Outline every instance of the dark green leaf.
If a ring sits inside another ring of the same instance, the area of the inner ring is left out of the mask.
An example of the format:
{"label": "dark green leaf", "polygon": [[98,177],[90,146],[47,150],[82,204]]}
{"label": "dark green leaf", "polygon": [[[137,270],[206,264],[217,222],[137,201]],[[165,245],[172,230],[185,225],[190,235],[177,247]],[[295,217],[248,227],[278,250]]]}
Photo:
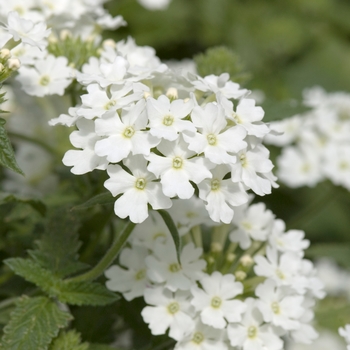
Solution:
{"label": "dark green leaf", "polygon": [[115,199],[110,192],[106,192],[97,195],[91,198],[83,204],[79,205],[73,207],[72,210],[80,210],[89,208],[94,206],[98,204],[102,205],[106,204],[110,204],[115,202]]}
{"label": "dark green leaf", "polygon": [[107,346],[109,345],[101,344],[90,344],[88,350],[121,350],[123,349]]}
{"label": "dark green leaf", "polygon": [[2,196],[0,193],[0,204],[5,203],[22,203],[27,204],[29,205],[43,216],[45,216],[46,212],[46,206],[43,202],[39,200],[29,199],[20,198],[16,196],[12,195],[8,195]]}
{"label": "dark green leaf", "polygon": [[174,241],[177,255],[178,262],[181,263],[180,261],[181,249],[181,239],[175,224],[170,215],[167,211],[163,210],[158,210],[158,212],[162,217],[170,232]]}
{"label": "dark green leaf", "polygon": [[52,339],[57,336],[60,329],[66,327],[72,316],[67,312],[60,310],[56,304],[48,298],[44,297],[39,297],[31,298],[24,296],[19,301],[16,308],[11,314],[10,322],[4,327],[4,335],[1,341],[0,348],[7,350],[46,350]]}
{"label": "dark green leaf", "polygon": [[77,232],[79,227],[79,223],[70,212],[63,210],[56,210],[49,218],[46,227],[45,232],[40,240],[36,242],[37,248],[38,249],[29,251],[29,253],[33,259],[37,261],[42,267],[51,271],[57,276],[64,277],[87,268],[88,266],[78,261],[78,251],[81,245],[79,241]]}
{"label": "dark green leaf", "polygon": [[13,148],[8,137],[4,126],[6,122],[3,118],[0,118],[0,165],[1,165],[10,169],[22,175],[24,175],[23,171],[20,169],[16,161]]}
{"label": "dark green leaf", "polygon": [[5,264],[10,267],[12,271],[16,274],[22,277],[27,281],[33,283],[52,296],[57,294],[57,290],[61,281],[56,277],[50,271],[43,268],[36,262],[30,259],[18,258],[9,258],[4,261]]}
{"label": "dark green leaf", "polygon": [[100,306],[109,304],[119,299],[117,295],[102,285],[98,283],[94,282],[63,282],[60,286],[59,296],[59,300],[64,303],[75,305],[83,305]]}
{"label": "dark green leaf", "polygon": [[90,350],[89,344],[87,343],[81,343],[81,335],[77,332],[74,330],[69,330],[71,331],[61,333],[58,338],[56,338],[50,347],[50,350]]}

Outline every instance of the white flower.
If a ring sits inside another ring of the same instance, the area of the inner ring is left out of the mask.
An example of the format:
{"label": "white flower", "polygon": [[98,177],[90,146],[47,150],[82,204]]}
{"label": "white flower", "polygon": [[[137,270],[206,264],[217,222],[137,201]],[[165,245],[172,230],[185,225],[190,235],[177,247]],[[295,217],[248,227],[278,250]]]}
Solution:
{"label": "white flower", "polygon": [[146,160],[141,156],[133,156],[125,160],[124,165],[128,167],[132,174],[128,173],[120,165],[109,165],[107,169],[110,178],[104,182],[104,186],[115,196],[122,194],[116,201],[114,207],[115,214],[123,219],[129,216],[130,220],[135,223],[142,223],[148,216],[148,202],[154,210],[163,209],[171,207],[171,200],[162,193],[160,183],[151,181],[155,179],[154,175],[147,171],[146,166]]}
{"label": "white flower", "polygon": [[175,346],[174,350],[228,350],[228,346],[226,345],[225,340],[224,331],[210,327],[197,320],[196,325],[193,331],[179,342]]}
{"label": "white flower", "polygon": [[219,95],[218,100],[225,110],[225,114],[228,119],[234,121],[238,125],[242,126],[246,130],[248,135],[253,135],[257,137],[261,138],[268,134],[269,130],[268,126],[261,121],[264,116],[264,112],[262,108],[258,106],[255,106],[255,101],[251,99],[242,98],[236,108],[236,111],[233,110],[233,103],[226,98]]}
{"label": "white flower", "polygon": [[228,153],[235,153],[241,150],[247,146],[246,142],[242,140],[245,138],[246,134],[245,130],[241,127],[237,126],[226,129],[227,124],[222,107],[213,103],[208,103],[203,109],[199,106],[194,108],[191,117],[193,122],[200,132],[188,135],[184,134],[185,141],[189,143],[188,149],[195,151],[198,154],[204,152],[205,157],[215,164],[220,164],[224,163],[228,164],[236,162],[236,157]]}
{"label": "white flower", "polygon": [[95,148],[96,154],[100,156],[106,156],[109,162],[116,163],[128,157],[131,152],[134,155],[141,154],[146,155],[150,155],[150,149],[159,144],[160,139],[149,134],[149,132],[145,130],[147,122],[147,117],[144,108],[145,104],[144,100],[140,100],[136,105],[131,107],[125,114],[120,117],[117,112],[113,111],[106,112],[100,119],[95,120],[96,134],[102,137],[107,136],[96,143]]}
{"label": "white flower", "polygon": [[304,312],[302,305],[304,298],[298,295],[288,295],[281,288],[277,288],[275,283],[272,279],[268,279],[256,288],[255,293],[258,298],[257,305],[263,316],[265,322],[269,323],[270,321],[274,326],[279,326],[286,330],[298,329],[300,325],[298,318],[300,318]]}
{"label": "white flower", "polygon": [[246,306],[241,300],[232,300],[238,295],[243,293],[243,285],[239,282],[235,282],[235,278],[232,274],[223,275],[219,272],[215,272],[210,276],[203,277],[200,281],[200,283],[203,289],[201,289],[195,285],[190,289],[193,296],[191,303],[200,314],[202,323],[211,326],[215,328],[222,329],[226,327],[227,322],[237,322],[241,320],[242,314],[246,310]]}
{"label": "white flower", "polygon": [[241,323],[229,323],[227,332],[232,346],[238,346],[245,350],[263,350],[267,349],[272,350],[281,350],[283,347],[283,342],[271,329],[267,324],[263,325],[263,319],[260,313],[256,307],[256,300],[249,298],[244,302],[247,306],[247,310],[244,314]]}
{"label": "white flower", "polygon": [[237,156],[237,162],[231,165],[232,172],[231,177],[232,181],[236,182],[241,181],[249,188],[250,188],[257,194],[262,196],[271,193],[271,186],[276,187],[278,186],[274,183],[275,178],[270,176],[273,174],[271,172],[273,165],[269,158],[269,151],[263,145],[259,144],[252,149],[248,149],[240,151]]}
{"label": "white flower", "polygon": [[146,258],[146,262],[148,269],[147,273],[151,280],[156,283],[165,283],[164,287],[174,291],[179,289],[184,290],[189,290],[193,284],[193,282],[200,279],[203,275],[202,270],[206,267],[206,262],[200,258],[202,252],[202,248],[195,248],[194,244],[192,243],[187,244],[182,250],[180,257],[181,265],[178,263],[174,244],[173,240],[168,240],[163,244],[157,241],[154,247],[154,256],[149,256]]}
{"label": "white flower", "polygon": [[84,119],[80,119],[75,122],[79,130],[73,132],[70,136],[70,140],[73,146],[83,149],[81,150],[70,150],[66,152],[62,160],[63,164],[67,166],[74,166],[71,170],[72,173],[78,175],[84,174],[91,171],[95,169],[106,170],[108,163],[105,157],[101,157],[97,156],[94,150],[95,145],[96,141],[100,139],[96,134],[94,129],[94,125],[93,121],[88,120]]}
{"label": "white flower", "polygon": [[124,248],[119,256],[119,262],[125,269],[114,264],[105,271],[105,276],[109,279],[106,283],[107,288],[113,291],[117,291],[122,293],[125,299],[129,301],[137,297],[142,296],[148,282],[146,271],[145,259],[149,254],[148,249],[135,245],[131,248]]}
{"label": "white flower", "polygon": [[42,22],[36,23],[36,24],[30,20],[21,18],[17,12],[13,11],[8,14],[8,23],[6,26],[7,31],[12,35],[14,40],[16,41],[20,40],[24,43],[34,46],[36,46],[42,49],[46,46],[46,42],[45,38],[49,36],[51,29],[47,29],[46,24]]}
{"label": "white flower", "polygon": [[220,165],[212,170],[213,177],[198,184],[199,194],[200,198],[207,202],[206,207],[210,217],[213,221],[218,222],[222,221],[227,224],[231,223],[234,213],[233,207],[247,203],[249,197],[240,184],[235,184],[229,179],[224,180],[225,175],[229,172],[229,168],[225,165]]}
{"label": "white flower", "polygon": [[348,345],[347,348],[349,350],[350,348],[350,326],[349,324],[347,325],[343,328],[339,328],[339,333],[343,338],[344,336],[344,338]]}
{"label": "white flower", "polygon": [[156,100],[150,97],[147,101],[147,110],[149,121],[150,133],[154,136],[172,141],[177,140],[179,133],[186,132],[194,133],[196,130],[195,126],[188,120],[184,120],[185,117],[189,115],[192,110],[193,106],[192,100],[185,101],[180,99],[171,102],[165,95],[162,95]]}
{"label": "white flower", "polygon": [[230,234],[230,240],[233,242],[238,242],[242,249],[248,249],[251,245],[251,240],[264,241],[266,240],[270,232],[271,226],[273,222],[274,216],[270,210],[266,210],[265,204],[261,203],[256,203],[258,204],[251,205],[246,211],[240,212],[233,218],[233,223],[237,225],[237,229],[233,230]]}
{"label": "white flower", "polygon": [[172,0],[138,0],[139,3],[143,6],[149,10],[162,10],[166,9],[171,1]]}
{"label": "white flower", "polygon": [[159,156],[153,153],[145,158],[150,161],[148,166],[148,170],[154,173],[158,178],[160,177],[164,195],[171,197],[177,196],[182,199],[189,199],[194,193],[194,189],[190,182],[191,181],[197,184],[204,180],[206,178],[211,178],[212,175],[208,168],[210,163],[205,159],[201,157],[192,158],[195,153],[188,150],[188,146],[180,136],[175,142],[163,141],[159,144],[158,149],[165,157]]}
{"label": "white flower", "polygon": [[152,334],[157,335],[164,334],[169,327],[169,336],[176,340],[181,340],[186,335],[191,332],[194,327],[194,322],[192,318],[191,307],[189,302],[190,292],[179,291],[174,293],[161,287],[154,288],[149,288],[144,291],[145,302],[154,306],[147,306],[142,310],[141,314],[145,322],[149,324]]}
{"label": "white flower", "polygon": [[195,88],[201,91],[216,93],[214,94],[221,93],[225,97],[229,99],[233,98],[237,99],[245,95],[248,91],[245,89],[240,89],[240,85],[229,80],[230,77],[228,73],[224,73],[219,76],[209,75],[203,78],[197,77],[198,80],[192,81]]}
{"label": "white flower", "polygon": [[69,67],[67,58],[62,56],[58,57],[54,57],[53,55],[49,55],[44,59],[37,59],[33,68],[22,66],[19,71],[19,75],[15,78],[22,84],[23,89],[27,94],[41,97],[54,94],[63,95],[66,87],[72,82],[73,73],[71,68]]}
{"label": "white flower", "polygon": [[[118,109],[126,106],[135,101],[140,100],[143,96],[144,91],[146,87],[144,85],[142,90],[141,88],[142,84],[133,84],[120,85],[112,85],[109,90],[108,93],[97,84],[91,84],[87,86],[88,94],[83,95],[81,96],[82,102],[82,106],[78,110],[77,114],[91,120],[96,117],[101,117],[105,113],[110,110],[116,111]],[[136,86],[140,88],[136,92],[135,89]]]}

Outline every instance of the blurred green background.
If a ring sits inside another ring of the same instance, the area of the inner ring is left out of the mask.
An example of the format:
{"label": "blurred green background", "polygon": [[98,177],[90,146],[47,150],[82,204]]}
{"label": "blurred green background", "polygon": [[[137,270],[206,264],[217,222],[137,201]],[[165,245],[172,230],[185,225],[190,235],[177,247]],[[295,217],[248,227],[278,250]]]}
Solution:
{"label": "blurred green background", "polygon": [[[327,91],[343,91],[350,92],[350,0],[173,0],[165,11],[148,11],[135,0],[112,0],[106,4],[113,15],[122,14],[129,26],[105,34],[117,40],[125,39],[127,35],[134,37],[138,45],[148,45],[155,48],[158,56],[163,60],[191,58],[214,46],[226,46],[238,56],[240,64],[250,77],[243,85],[252,90],[260,90],[266,95],[262,105],[265,110],[265,121],[281,119],[292,116],[303,110],[301,103],[303,89],[319,85]],[[299,228],[305,230],[308,238],[312,240],[313,246],[309,252],[310,256],[330,255],[343,265],[350,267],[350,196],[347,190],[325,182],[313,188],[290,189],[282,185],[270,195],[256,200],[265,201],[275,214],[286,221],[288,228]],[[275,158],[280,150],[271,148],[272,158]]]}

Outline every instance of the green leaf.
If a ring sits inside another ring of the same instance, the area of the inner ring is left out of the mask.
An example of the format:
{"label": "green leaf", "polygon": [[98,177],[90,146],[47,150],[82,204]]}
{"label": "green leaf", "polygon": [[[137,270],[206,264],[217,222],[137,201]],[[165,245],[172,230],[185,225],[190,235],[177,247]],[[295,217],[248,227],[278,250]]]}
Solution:
{"label": "green leaf", "polygon": [[158,210],[158,212],[162,217],[170,232],[174,241],[177,255],[178,262],[181,263],[180,261],[181,249],[181,239],[175,224],[170,215],[167,211],[163,210]]}
{"label": "green leaf", "polygon": [[339,264],[345,267],[350,268],[350,245],[342,243],[314,243],[306,252],[307,257],[314,258],[318,258],[327,257],[332,259]]}
{"label": "green leaf", "polygon": [[45,216],[46,212],[46,206],[43,202],[39,200],[29,199],[20,198],[17,196],[5,194],[0,193],[0,204],[7,203],[22,203],[30,205],[31,207],[43,216]]}
{"label": "green leaf", "polygon": [[20,169],[15,159],[14,151],[8,137],[4,126],[6,122],[3,118],[0,118],[0,165],[1,165],[10,169],[22,175],[24,175],[23,171]]}
{"label": "green leaf", "polygon": [[59,288],[60,280],[52,274],[52,272],[41,267],[37,262],[30,259],[18,258],[10,258],[3,261],[13,271],[18,275],[22,277],[27,281],[33,283],[51,296],[58,294],[57,289]]}
{"label": "green leaf", "polygon": [[239,83],[243,83],[250,79],[250,74],[246,72],[243,64],[239,56],[233,51],[227,47],[220,46],[210,48],[203,54],[199,54],[194,56],[194,60],[197,66],[198,74],[204,77],[205,76],[212,74],[219,76],[223,73],[229,73],[231,80]]}
{"label": "green leaf", "polygon": [[70,331],[61,333],[58,338],[55,339],[50,348],[50,350],[90,350],[89,344],[87,343],[81,343],[81,337],[80,333],[79,333],[74,330],[70,330]]}
{"label": "green leaf", "polygon": [[79,205],[73,207],[72,210],[81,210],[89,208],[94,206],[98,204],[101,205],[110,204],[115,202],[115,199],[110,192],[106,192],[97,195],[91,198],[83,204]]}
{"label": "green leaf", "polygon": [[71,282],[67,281],[62,283],[59,288],[60,288],[59,295],[59,300],[64,303],[75,305],[82,305],[101,306],[109,304],[119,299],[119,296],[114,293],[101,284],[94,282]]}
{"label": "green leaf", "polygon": [[68,211],[64,209],[56,210],[49,218],[45,230],[45,232],[40,240],[36,242],[37,249],[29,251],[30,256],[43,267],[51,271],[57,276],[64,277],[87,268],[88,265],[78,261],[78,251],[81,245],[79,241],[77,232],[79,227],[79,223],[73,215]]}
{"label": "green leaf", "polygon": [[19,301],[16,308],[11,314],[10,322],[4,327],[4,334],[0,344],[0,348],[8,350],[46,350],[52,339],[57,336],[60,329],[67,326],[72,317],[68,312],[63,311],[52,301],[46,297],[40,297],[30,298],[24,295]]}

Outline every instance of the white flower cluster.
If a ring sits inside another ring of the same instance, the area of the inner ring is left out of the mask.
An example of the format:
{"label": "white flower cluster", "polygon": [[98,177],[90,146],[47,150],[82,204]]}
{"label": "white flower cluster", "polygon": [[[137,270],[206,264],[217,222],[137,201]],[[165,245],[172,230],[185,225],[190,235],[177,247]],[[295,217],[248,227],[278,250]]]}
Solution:
{"label": "white flower cluster", "polygon": [[87,93],[81,97],[82,104],[70,109],[69,115],[62,115],[50,124],[76,125],[78,130],[72,132],[70,139],[72,144],[80,150],[68,150],[63,159],[63,164],[73,167],[71,171],[75,174],[83,174],[96,169],[107,170],[109,177],[104,186],[115,196],[120,196],[115,203],[115,214],[122,218],[128,217],[135,223],[143,222],[148,216],[148,203],[154,210],[171,208],[173,198],[188,199],[194,196],[197,187],[199,196],[205,203],[211,219],[217,222],[231,223],[233,215],[233,208],[248,201],[247,191],[251,189],[258,195],[268,194],[276,185],[268,150],[261,143],[262,139],[270,130],[262,121],[264,113],[261,107],[255,106],[255,101],[247,97],[248,92],[229,80],[229,75],[200,77],[196,75],[176,73],[160,62],[150,47],[139,47],[130,39],[114,44],[110,41],[105,44],[100,58],[92,57],[77,76],[78,82],[86,87]]}
{"label": "white flower cluster", "polygon": [[343,328],[339,328],[339,334],[343,337],[344,337],[345,340],[348,345],[347,348],[347,350],[350,350],[350,326],[349,324],[347,325]]}
{"label": "white flower cluster", "polygon": [[[276,218],[263,204],[245,205],[239,208],[240,215],[234,218],[231,224],[212,227],[199,226],[205,211],[202,201],[192,199],[187,201],[187,211],[180,200],[176,200],[170,212],[178,227],[182,227],[187,233],[182,238],[185,243],[181,253],[181,264],[178,263],[174,244],[170,234],[158,213],[152,213],[146,221],[136,227],[129,241],[129,246],[122,251],[119,260],[120,266],[114,264],[105,272],[108,288],[122,293],[127,300],[142,296],[148,305],[142,311],[143,320],[148,324],[153,335],[167,334],[176,341],[175,350],[226,350],[230,349],[245,350],[283,350],[282,336],[298,343],[310,343],[318,336],[311,324],[315,299],[324,297],[324,291],[311,262],[303,258],[303,251],[309,244],[302,231],[292,230],[285,232],[284,222]],[[201,244],[201,231],[213,230],[209,252],[204,253]]]}
{"label": "white flower cluster", "polygon": [[277,131],[284,133],[280,136],[267,135],[265,142],[284,147],[282,153],[277,160],[279,179],[290,187],[313,186],[325,179],[331,180],[334,184],[343,186],[350,191],[350,94],[341,92],[326,93],[320,86],[304,91],[304,104],[312,109],[308,112],[280,121],[271,123],[271,127]]}
{"label": "white flower cluster", "polygon": [[41,97],[54,94],[63,95],[65,90],[71,83],[75,75],[75,70],[70,66],[67,57],[60,55],[53,55],[48,48],[50,41],[57,41],[57,36],[61,36],[62,41],[67,35],[81,38],[83,40],[99,42],[101,38],[96,31],[96,28],[105,29],[114,29],[126,24],[121,16],[112,18],[103,7],[104,0],[82,0],[70,1],[66,0],[56,1],[15,0],[0,2],[0,21],[4,22],[4,27],[0,28],[0,47],[8,44],[12,58],[21,61],[21,65],[17,79],[22,85],[23,90],[28,94]]}

